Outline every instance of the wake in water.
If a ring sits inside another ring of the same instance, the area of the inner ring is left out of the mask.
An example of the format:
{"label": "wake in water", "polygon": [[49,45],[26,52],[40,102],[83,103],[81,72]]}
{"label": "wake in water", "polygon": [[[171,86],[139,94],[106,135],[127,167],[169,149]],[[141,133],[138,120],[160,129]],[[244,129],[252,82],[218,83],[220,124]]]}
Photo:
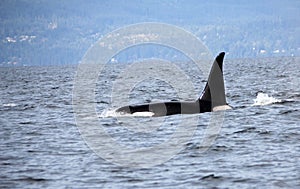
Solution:
{"label": "wake in water", "polygon": [[152,112],[136,112],[132,114],[125,113],[119,112],[114,111],[116,110],[107,110],[103,111],[99,117],[103,118],[108,117],[151,117],[155,114]]}
{"label": "wake in water", "polygon": [[256,99],[254,99],[254,104],[251,105],[254,106],[262,106],[272,104],[284,102],[281,100],[280,100],[268,95],[268,94],[263,93],[259,92],[257,95]]}

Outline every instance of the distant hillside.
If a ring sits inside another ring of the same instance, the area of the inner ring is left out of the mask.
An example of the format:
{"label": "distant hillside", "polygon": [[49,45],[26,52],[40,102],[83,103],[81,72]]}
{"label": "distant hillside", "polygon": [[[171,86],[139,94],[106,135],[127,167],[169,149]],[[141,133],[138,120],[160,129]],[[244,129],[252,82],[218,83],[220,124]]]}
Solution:
{"label": "distant hillside", "polygon": [[[265,56],[300,56],[300,1],[236,1],[232,0],[220,1],[177,0],[171,1],[167,0],[161,1],[157,0],[141,1],[109,0],[105,1],[91,0],[67,0],[63,1],[53,0],[1,0],[0,5],[0,65],[34,65],[67,64],[78,63],[88,48],[102,36],[120,27],[139,22],[162,22],[177,25],[191,32],[201,39],[215,55],[220,51],[227,51],[229,58],[258,57]],[[125,54],[123,61],[132,61]],[[163,50],[164,54],[169,53]]]}

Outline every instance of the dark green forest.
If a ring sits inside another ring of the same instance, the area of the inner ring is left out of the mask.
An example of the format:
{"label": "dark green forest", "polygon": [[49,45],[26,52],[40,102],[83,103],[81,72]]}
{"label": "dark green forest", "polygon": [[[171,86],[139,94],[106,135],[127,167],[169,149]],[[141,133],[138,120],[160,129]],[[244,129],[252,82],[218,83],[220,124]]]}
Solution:
{"label": "dark green forest", "polygon": [[[204,42],[211,51],[216,54],[220,51],[226,51],[229,58],[288,56],[300,56],[300,1],[235,1],[231,0],[225,1],[199,1],[195,0],[183,1],[176,0],[172,1],[142,1],[92,0],[88,1],[80,0],[51,1],[43,0],[1,0],[0,5],[0,66],[23,65],[42,65],[75,64],[79,62],[89,47],[104,35],[120,27],[141,22],[161,22],[179,26],[191,32]],[[154,54],[165,54],[169,52],[156,48],[150,48],[144,53],[150,56]],[[132,61],[129,54],[135,52],[130,52],[122,56],[122,61]]]}

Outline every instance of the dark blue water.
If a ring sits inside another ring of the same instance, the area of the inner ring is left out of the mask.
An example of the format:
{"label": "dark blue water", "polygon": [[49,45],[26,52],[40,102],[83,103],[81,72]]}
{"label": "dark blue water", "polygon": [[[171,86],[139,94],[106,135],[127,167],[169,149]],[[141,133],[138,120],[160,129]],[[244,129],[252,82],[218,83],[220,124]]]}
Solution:
{"label": "dark blue water", "polygon": [[[183,144],[184,149],[161,164],[152,167],[142,168],[135,166],[124,167],[116,165],[98,156],[84,141],[76,125],[72,101],[73,85],[77,67],[73,66],[60,67],[28,67],[0,68],[0,143],[1,147],[0,162],[0,188],[83,188],[87,187],[104,188],[255,188],[300,188],[300,58],[284,58],[256,59],[225,60],[224,71],[227,99],[233,109],[225,112],[224,121],[221,129],[215,140],[208,150],[201,152],[201,141],[211,113],[201,114],[197,129],[191,140]],[[108,117],[100,120],[109,133],[118,141],[124,144],[137,147],[157,144],[166,141],[168,137],[174,130],[179,117],[175,115],[165,119],[163,128],[156,128],[157,134],[144,135],[140,133],[128,133],[122,130],[123,125],[114,118]],[[154,99],[167,99],[178,98],[173,89],[163,82],[155,81],[138,84],[129,97],[132,102],[139,103],[148,102]],[[108,65],[104,77],[97,86],[95,103],[99,114],[104,110],[110,107],[111,100],[109,92],[112,82],[125,66],[121,64]],[[257,98],[258,91],[281,102],[264,105],[252,106]],[[146,122],[157,118],[141,117],[138,122]],[[198,88],[199,92],[203,86],[199,84]],[[195,80],[200,77],[195,76]]]}

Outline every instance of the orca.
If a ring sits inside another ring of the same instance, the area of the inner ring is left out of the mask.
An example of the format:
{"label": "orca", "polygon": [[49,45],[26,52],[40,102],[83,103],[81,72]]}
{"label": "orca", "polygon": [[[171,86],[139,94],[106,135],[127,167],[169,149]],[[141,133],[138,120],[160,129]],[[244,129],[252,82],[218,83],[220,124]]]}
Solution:
{"label": "orca", "polygon": [[151,112],[153,116],[167,116],[177,114],[192,114],[208,112],[230,109],[232,108],[226,103],[225,89],[223,75],[223,63],[225,52],[221,52],[215,59],[211,68],[208,80],[202,93],[199,98],[194,101],[171,101],[167,102],[153,103],[137,105],[132,105],[121,107],[115,110],[115,112],[123,114],[133,114],[137,112]]}

